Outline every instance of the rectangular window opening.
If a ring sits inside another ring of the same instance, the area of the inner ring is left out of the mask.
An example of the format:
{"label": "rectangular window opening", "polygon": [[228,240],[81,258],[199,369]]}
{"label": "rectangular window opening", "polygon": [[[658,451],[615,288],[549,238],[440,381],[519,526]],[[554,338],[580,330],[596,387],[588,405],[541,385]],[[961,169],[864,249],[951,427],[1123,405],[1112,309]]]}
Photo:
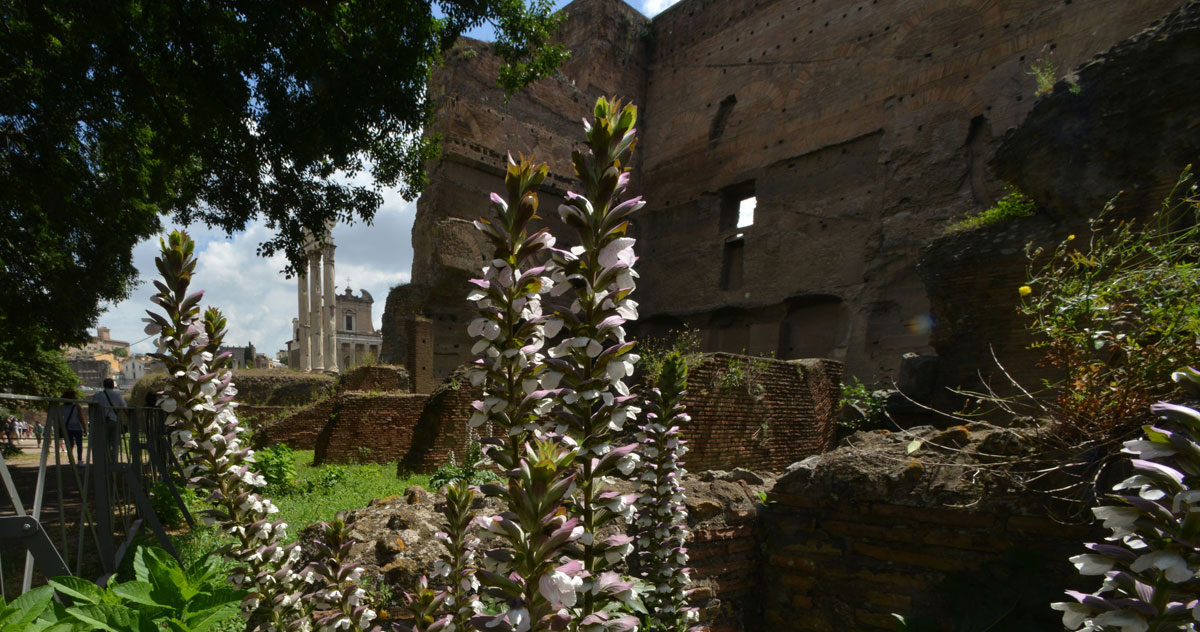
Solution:
{"label": "rectangular window opening", "polygon": [[354,331],[353,316],[351,315],[345,315],[345,331]]}
{"label": "rectangular window opening", "polygon": [[756,197],[752,196],[747,198],[740,200],[738,207],[738,218],[736,228],[743,228],[753,225],[754,221],[754,214],[756,207]]}
{"label": "rectangular window opening", "polygon": [[721,276],[721,290],[733,290],[741,288],[743,279],[744,239],[737,238],[726,242],[724,248]]}

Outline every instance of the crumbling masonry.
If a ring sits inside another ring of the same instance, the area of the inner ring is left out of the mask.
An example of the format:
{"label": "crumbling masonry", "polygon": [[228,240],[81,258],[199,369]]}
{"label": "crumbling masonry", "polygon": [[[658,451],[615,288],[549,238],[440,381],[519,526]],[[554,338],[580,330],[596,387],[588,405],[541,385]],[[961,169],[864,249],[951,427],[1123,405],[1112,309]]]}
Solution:
{"label": "crumbling masonry", "polygon": [[583,115],[599,95],[619,95],[640,105],[642,137],[633,167],[633,188],[649,201],[636,220],[640,272],[641,334],[658,334],[687,325],[701,330],[704,350],[772,354],[781,359],[820,357],[842,360],[849,375],[893,374],[903,353],[931,354],[931,299],[916,270],[920,249],[966,213],[984,208],[1001,193],[987,166],[1004,131],[1019,124],[1035,101],[1031,64],[1051,53],[1061,75],[1184,3],[1179,0],[1058,0],[928,0],[921,2],[821,0],[684,0],[650,21],[620,0],[576,0],[560,33],[573,55],[556,77],[538,82],[506,103],[494,84],[498,62],[484,43],[468,42],[452,50],[429,88],[438,102],[436,129],[445,142],[442,157],[429,165],[430,184],[420,201],[414,226],[412,283],[391,291],[383,317],[382,361],[405,364],[413,355],[410,331],[431,336],[432,377],[436,383],[469,358],[465,280],[490,254],[470,224],[486,207],[487,192],[501,189],[505,152],[533,153],[552,167],[542,209],[553,209],[574,178],[569,160]]}

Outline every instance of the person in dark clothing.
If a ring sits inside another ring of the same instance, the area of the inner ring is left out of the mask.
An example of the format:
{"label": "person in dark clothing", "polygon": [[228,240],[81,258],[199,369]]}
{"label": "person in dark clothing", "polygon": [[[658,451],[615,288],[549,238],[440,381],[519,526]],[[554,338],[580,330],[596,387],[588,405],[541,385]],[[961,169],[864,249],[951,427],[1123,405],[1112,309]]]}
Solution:
{"label": "person in dark clothing", "polygon": [[[83,438],[87,430],[87,424],[82,413],[81,407],[75,402],[61,403],[61,414],[66,432],[67,444],[67,451],[69,456],[73,445],[77,453],[76,464],[83,464]],[[74,400],[77,396],[73,389],[66,389],[62,395],[62,399]]]}

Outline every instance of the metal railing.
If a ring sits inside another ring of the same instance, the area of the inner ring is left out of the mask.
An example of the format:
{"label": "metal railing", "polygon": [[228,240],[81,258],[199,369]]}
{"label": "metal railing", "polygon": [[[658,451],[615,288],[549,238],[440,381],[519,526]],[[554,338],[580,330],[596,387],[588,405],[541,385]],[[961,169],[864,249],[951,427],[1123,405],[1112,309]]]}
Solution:
{"label": "metal railing", "polygon": [[[190,527],[195,525],[175,482],[182,479],[181,469],[170,447],[164,412],[155,408],[109,408],[92,401],[0,394],[0,402],[28,409],[45,407],[47,414],[36,472],[36,486],[31,490],[15,481],[7,461],[0,454],[0,474],[15,515],[0,515],[0,545],[21,544],[25,550],[25,562],[20,593],[32,588],[35,568],[48,578],[64,575],[87,576],[103,587],[117,570],[141,531],[148,527],[161,547],[177,558],[171,542],[150,503],[148,493],[153,484],[163,482]],[[66,416],[74,405],[87,410],[88,436],[82,464],[76,461],[77,450],[67,440]],[[54,485],[49,506],[58,513],[47,517],[47,488],[50,477]],[[3,576],[3,561],[0,557],[0,596],[8,599]],[[24,500],[31,491],[34,497],[31,511],[26,511]],[[105,419],[108,409],[116,413],[116,420]]]}

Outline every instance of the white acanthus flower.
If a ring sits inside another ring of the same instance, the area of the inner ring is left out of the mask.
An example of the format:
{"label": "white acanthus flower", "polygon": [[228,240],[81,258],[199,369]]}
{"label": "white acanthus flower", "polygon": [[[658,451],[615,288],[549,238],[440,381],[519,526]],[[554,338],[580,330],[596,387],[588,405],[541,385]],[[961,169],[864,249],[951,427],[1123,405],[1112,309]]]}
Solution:
{"label": "white acanthus flower", "polygon": [[640,464],[641,460],[640,456],[636,452],[631,452],[619,458],[617,465],[617,469],[622,472],[625,476],[629,476],[636,467]]}
{"label": "white acanthus flower", "polygon": [[554,570],[540,578],[538,586],[539,591],[548,601],[554,609],[565,607],[573,607],[577,600],[577,592],[583,584],[583,579],[577,576],[573,577],[558,570]]}

